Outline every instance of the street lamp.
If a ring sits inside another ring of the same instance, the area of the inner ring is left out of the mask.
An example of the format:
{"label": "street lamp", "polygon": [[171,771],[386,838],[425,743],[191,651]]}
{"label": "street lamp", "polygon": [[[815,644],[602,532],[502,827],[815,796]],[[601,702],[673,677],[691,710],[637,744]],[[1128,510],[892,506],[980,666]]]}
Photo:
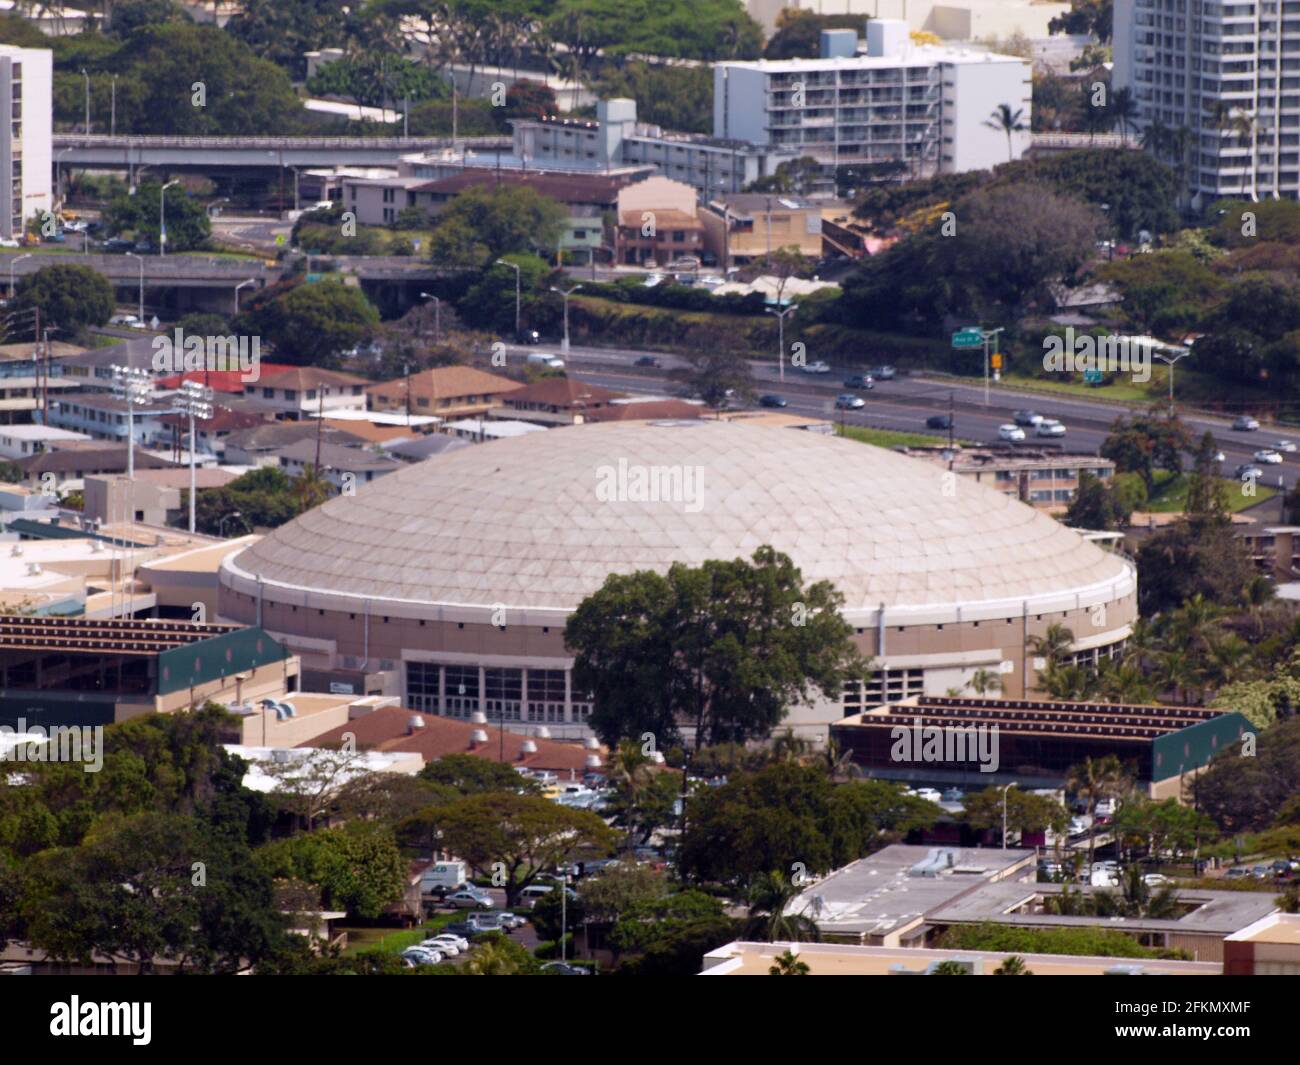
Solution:
{"label": "street lamp", "polygon": [[1167,364],[1169,368],[1168,376],[1169,416],[1172,421],[1175,414],[1174,385],[1174,367],[1180,359],[1191,354],[1189,349],[1180,349],[1174,355],[1157,352],[1153,352],[1154,357]]}
{"label": "street lamp", "polygon": [[87,70],[83,67],[80,72],[85,79],[85,132],[88,136],[91,132],[90,121],[90,78]]}
{"label": "street lamp", "polygon": [[427,292],[419,292],[420,298],[430,299],[434,302],[435,312],[435,328],[434,337],[435,343],[440,343],[440,298]]}
{"label": "street lamp", "polygon": [[235,286],[234,295],[234,313],[239,314],[239,292],[244,287],[255,284],[257,279],[248,279]]}
{"label": "street lamp", "polygon": [[564,329],[562,343],[562,352],[566,354],[569,352],[570,341],[569,334],[569,317],[568,310],[569,298],[579,289],[583,287],[580,283],[565,291],[553,286],[550,290],[561,295],[563,300],[563,309]]}
{"label": "street lamp", "polygon": [[196,530],[196,453],[197,449],[196,420],[206,420],[213,417],[212,390],[201,385],[195,381],[183,381],[180,390],[176,405],[182,412],[188,415],[189,427],[190,486],[189,501],[189,533],[194,534]]}
{"label": "street lamp", "polygon": [[1017,782],[1014,781],[1009,783],[1002,789],[1003,793],[1002,802],[1002,849],[1006,851],[1007,843],[1007,804],[1008,792],[1011,787],[1017,786]]}
{"label": "street lamp", "polygon": [[29,258],[33,257],[32,253],[26,253],[11,260],[9,266],[10,280],[9,293],[11,300],[15,294],[15,279],[14,272],[17,263]]}
{"label": "street lamp", "polygon": [[139,289],[138,318],[142,327],[144,323],[144,261],[143,257],[133,252],[125,252],[126,256],[138,259],[139,266]]}
{"label": "street lamp", "polygon": [[780,310],[772,308],[767,308],[767,313],[771,313],[777,316],[779,323],[779,380],[784,383],[784,322],[786,317],[794,313],[798,309],[798,304],[792,304],[785,308]]}
{"label": "street lamp", "polygon": [[159,252],[160,258],[165,256],[166,233],[165,226],[165,193],[167,189],[180,183],[178,179],[174,179],[162,186],[160,190],[160,219]]}
{"label": "street lamp", "polygon": [[515,332],[517,340],[521,327],[521,266],[499,258],[496,263],[509,267],[515,271]]}

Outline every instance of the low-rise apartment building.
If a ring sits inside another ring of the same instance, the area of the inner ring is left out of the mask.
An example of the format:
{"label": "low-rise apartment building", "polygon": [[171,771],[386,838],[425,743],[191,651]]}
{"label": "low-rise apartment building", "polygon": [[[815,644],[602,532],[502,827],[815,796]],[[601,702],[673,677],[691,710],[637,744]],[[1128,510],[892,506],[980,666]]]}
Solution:
{"label": "low-rise apartment building", "polygon": [[335,410],[362,410],[366,408],[365,379],[356,375],[311,367],[297,367],[278,374],[263,375],[257,382],[245,384],[244,395],[258,400],[281,417],[297,419]]}
{"label": "low-rise apartment building", "polygon": [[990,448],[960,447],[952,450],[936,447],[899,447],[902,453],[941,465],[962,476],[997,489],[1039,509],[1064,512],[1077,494],[1080,475],[1085,471],[1104,481],[1110,480],[1116,470],[1111,460],[1084,453],[1066,453],[1031,447]]}
{"label": "low-rise apartment building", "polygon": [[467,366],[448,366],[433,368],[365,388],[370,410],[408,412],[413,414],[460,418],[481,415],[502,403],[505,395],[518,391],[524,386],[519,382]]}
{"label": "low-rise apartment building", "polygon": [[699,258],[704,251],[704,227],[699,217],[695,189],[689,185],[659,175],[620,190],[618,195],[615,252],[616,262],[626,265],[665,266],[687,256]]}

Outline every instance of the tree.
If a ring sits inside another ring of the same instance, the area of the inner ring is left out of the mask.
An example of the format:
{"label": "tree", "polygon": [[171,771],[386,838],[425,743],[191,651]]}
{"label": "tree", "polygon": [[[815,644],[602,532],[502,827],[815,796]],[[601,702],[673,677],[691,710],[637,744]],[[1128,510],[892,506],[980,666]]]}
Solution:
{"label": "tree", "polygon": [[604,821],[593,813],[561,806],[545,798],[496,792],[489,792],[467,797],[445,808],[442,817],[442,845],[481,871],[491,870],[499,862],[505,877],[506,905],[515,906],[520,892],[541,873],[571,862],[577,853],[587,851],[607,853],[614,848],[615,837]]}
{"label": "tree", "polygon": [[238,13],[225,25],[225,31],[246,45],[261,57],[277,64],[296,80],[305,79],[307,65],[304,53],[338,45],[352,36],[365,33],[368,21],[382,22],[387,16],[381,6],[368,5],[365,11],[350,7],[344,0],[246,0]]}
{"label": "tree", "polygon": [[751,560],[707,561],[698,568],[675,563],[665,576],[649,571],[609,576],[601,589],[582,602],[566,623],[565,642],[575,655],[574,683],[595,694],[591,726],[610,747],[623,738],[653,733],[662,749],[676,741],[678,714],[693,723],[696,745],[766,736],[780,721],[790,705],[809,699],[814,691],[839,694],[846,677],[862,675],[867,667],[851,641],[852,629],[842,618],[842,597],[827,581],[804,586],[801,574],[788,557],[768,547],[760,547]]}
{"label": "tree", "polygon": [[1010,955],[993,971],[993,975],[1010,976],[1034,975],[1033,971],[1028,968],[1023,958],[1017,955]]}
{"label": "tree", "polygon": [[567,213],[563,205],[527,187],[503,185],[469,188],[458,194],[444,207],[430,236],[431,260],[441,265],[485,267],[497,258],[512,252],[535,252],[543,257],[552,256],[557,248]]}
{"label": "tree", "polygon": [[466,753],[451,753],[427,763],[420,772],[419,777],[422,781],[447,787],[462,797],[498,792],[531,794],[538,790],[537,783],[524,777],[509,765]]}
{"label": "tree", "polygon": [[1137,563],[1143,578],[1139,588],[1139,605],[1143,614],[1149,616],[1168,610],[1199,594],[1209,601],[1229,602],[1235,598],[1255,571],[1249,555],[1227,521],[1197,518],[1177,523],[1159,530],[1146,539],[1138,549]]}
{"label": "tree", "polygon": [[808,975],[811,971],[807,964],[800,960],[788,949],[781,954],[777,956],[772,966],[769,967],[769,975],[778,976]]}
{"label": "tree", "polygon": [[297,284],[250,313],[250,321],[274,348],[278,359],[292,364],[331,367],[338,363],[342,354],[370,337],[379,323],[379,314],[360,288],[336,281]]}
{"label": "tree", "polygon": [[749,897],[748,923],[746,927],[746,938],[760,938],[768,942],[785,942],[818,941],[821,934],[815,922],[804,913],[787,913],[788,908],[801,892],[801,888],[792,882],[789,876],[773,871],[759,876],[750,888]]}
{"label": "tree", "polygon": [[635,99],[638,104],[638,120],[666,128],[689,133],[712,134],[712,72],[708,66],[682,66],[633,60],[605,67],[590,88],[603,99],[621,97]]}
{"label": "tree", "polygon": [[734,402],[738,404],[752,399],[754,392],[754,380],[748,357],[728,350],[711,348],[703,350],[692,349],[680,354],[686,365],[673,368],[669,373],[669,377],[680,384],[682,394],[689,398],[698,398],[715,410],[725,409]]}
{"label": "tree", "polygon": [[103,275],[87,266],[59,264],[42,268],[19,279],[10,309],[15,315],[39,306],[43,325],[57,326],[66,336],[74,336],[82,327],[103,325],[114,312],[115,302],[112,286]]}
{"label": "tree", "polygon": [[173,0],[127,0],[113,4],[107,32],[113,36],[124,39],[143,26],[177,22],[193,22],[192,16]]}
{"label": "tree", "polygon": [[1003,132],[1007,139],[1009,163],[1013,158],[1012,138],[1013,134],[1027,131],[1030,127],[1025,124],[1023,109],[1013,109],[1008,103],[1002,103],[997,106],[989,119],[982,123],[985,127]]}
{"label": "tree", "polygon": [[1080,472],[1078,487],[1065,516],[1066,523],[1077,528],[1106,531],[1121,529],[1127,524],[1132,511],[1125,508],[1118,498],[1113,485],[1108,485],[1095,475],[1085,470]]}
{"label": "tree", "polygon": [[318,820],[327,815],[349,778],[356,773],[357,754],[351,751],[315,749],[304,752],[305,757],[282,763],[268,762],[263,771],[276,783],[270,798],[288,812],[310,833]]}
{"label": "tree", "polygon": [[1105,798],[1116,798],[1126,793],[1132,787],[1132,781],[1116,755],[1109,755],[1095,760],[1089,756],[1083,762],[1070,767],[1066,775],[1066,787],[1072,793],[1086,797],[1088,810],[1093,819],[1089,824],[1088,843],[1088,867],[1091,871],[1094,859],[1096,827],[1095,817],[1098,800]]}
{"label": "tree", "polygon": [[1060,622],[1049,624],[1042,636],[1029,636],[1029,646],[1035,656],[1045,658],[1049,667],[1060,664],[1073,646],[1074,642],[1074,633]]}
{"label": "tree", "polygon": [[281,468],[264,466],[253,469],[220,489],[200,490],[196,502],[196,528],[205,534],[214,535],[242,530],[246,532],[261,528],[273,529],[297,516],[299,512],[292,495],[292,480]]}
{"label": "tree", "polygon": [[1107,110],[1107,115],[1112,124],[1119,127],[1123,142],[1127,146],[1129,129],[1140,113],[1138,103],[1131,90],[1127,87],[1112,90]]}
{"label": "tree", "polygon": [[677,775],[657,768],[634,740],[625,740],[619,744],[611,759],[607,778],[614,791],[607,803],[607,813],[612,814],[615,825],[626,829],[625,847],[630,850],[639,842],[647,841],[655,830],[671,824],[675,817],[674,811],[681,789]]}
{"label": "tree", "polygon": [[765,59],[782,60],[801,58],[817,58],[820,54],[820,34],[829,29],[851,29],[856,32],[861,30],[863,21],[861,15],[821,15],[813,11],[786,6],[777,13],[774,33],[768,40],[763,54]]}
{"label": "tree", "polygon": [[645,865],[620,865],[606,869],[600,876],[590,878],[584,877],[577,888],[586,921],[590,924],[614,924],[625,915],[656,904],[667,896],[668,884],[663,874]]}
{"label": "tree", "polygon": [[968,685],[976,694],[982,697],[991,692],[1001,691],[1003,686],[1001,679],[996,673],[986,669],[978,669],[973,673]]}
{"label": "tree", "polygon": [[1300,793],[1300,717],[1292,717],[1260,732],[1255,740],[1255,757],[1245,757],[1240,744],[1234,744],[1215,757],[1210,764],[1190,785],[1197,805],[1226,834],[1259,831],[1269,827],[1276,811],[1282,809],[1290,797]]}
{"label": "tree", "polygon": [[969,968],[961,962],[954,960],[947,960],[937,963],[931,971],[931,975],[966,975],[970,974]]}
{"label": "tree", "polygon": [[343,909],[358,917],[374,919],[401,897],[406,888],[407,863],[398,848],[392,830],[382,825],[364,821],[352,821],[339,828],[314,831],[266,845],[256,852],[257,861],[270,876],[300,880],[319,889],[322,909]]}
{"label": "tree", "polygon": [[[1068,823],[1068,813],[1062,805],[1050,797],[1033,794],[1012,786],[1005,790],[1005,822],[1009,833],[1038,833],[1050,829],[1059,835]],[[967,795],[963,801],[964,819],[973,829],[996,832],[999,836],[1003,823],[1004,789],[1000,787],[989,787]]]}
{"label": "tree", "polygon": [[[744,191],[751,193],[768,193],[784,195],[807,195],[812,191],[814,183],[821,177],[823,169],[820,163],[812,156],[805,156],[778,164],[774,173],[759,178],[749,184]],[[785,11],[794,11],[788,7]]]}
{"label": "tree", "polygon": [[1070,10],[1052,19],[1049,24],[1050,34],[1091,35],[1096,37],[1102,44],[1111,42],[1113,30],[1113,0],[1071,0]]}
{"label": "tree", "polygon": [[1119,418],[1110,426],[1110,433],[1100,448],[1100,455],[1115,462],[1117,471],[1141,474],[1149,492],[1154,488],[1154,469],[1161,468],[1176,474],[1182,470],[1181,453],[1190,447],[1190,438],[1180,419],[1158,416],[1154,411],[1147,414]]}
{"label": "tree", "polygon": [[526,948],[508,939],[503,933],[489,933],[490,938],[478,945],[460,971],[466,975],[500,976],[505,975],[536,975],[540,970],[539,964]]}

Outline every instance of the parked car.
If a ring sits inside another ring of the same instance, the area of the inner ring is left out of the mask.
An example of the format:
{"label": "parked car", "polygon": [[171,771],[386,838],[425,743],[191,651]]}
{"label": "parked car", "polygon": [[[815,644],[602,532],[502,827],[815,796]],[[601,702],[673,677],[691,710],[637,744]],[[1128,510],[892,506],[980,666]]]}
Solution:
{"label": "parked car", "polygon": [[774,394],[764,394],[759,397],[759,406],[766,408],[784,408],[788,406],[788,402],[784,397]]}
{"label": "parked car", "polygon": [[434,936],[422,942],[419,946],[432,946],[436,948],[439,941],[449,941],[462,953],[468,951],[470,947],[469,938],[444,930],[439,932]]}
{"label": "parked car", "polygon": [[1254,462],[1268,464],[1280,464],[1284,461],[1282,454],[1274,450],[1265,448],[1257,450],[1253,455]]}
{"label": "parked car", "polygon": [[960,788],[952,787],[943,792],[942,799],[946,802],[961,802],[964,798],[964,793]]}
{"label": "parked car", "polygon": [[1000,440],[1014,442],[1023,442],[1027,438],[1024,429],[1014,424],[1005,424],[998,427],[998,435]]}
{"label": "parked car", "polygon": [[1260,427],[1260,423],[1255,418],[1245,415],[1236,418],[1232,423],[1231,428],[1236,431],[1257,431]]}
{"label": "parked car", "polygon": [[886,381],[894,379],[896,375],[896,371],[894,367],[890,365],[881,365],[870,370],[869,374],[876,379]]}
{"label": "parked car", "polygon": [[1269,866],[1262,864],[1258,864],[1252,867],[1251,872],[1252,877],[1256,879],[1267,879],[1270,875],[1271,871]]}
{"label": "parked car", "polygon": [[567,976],[580,975],[591,975],[591,971],[588,967],[573,965],[565,962],[555,961],[543,964],[540,971],[544,975],[563,975]]}
{"label": "parked car", "polygon": [[870,390],[874,389],[874,383],[873,379],[870,375],[858,374],[846,378],[844,382],[844,387],[854,389]]}
{"label": "parked car", "polygon": [[102,249],[105,253],[112,254],[122,254],[134,250],[134,245],[132,241],[120,238],[111,238],[104,241],[102,245]]}
{"label": "parked car", "polygon": [[1033,427],[1043,420],[1043,416],[1035,411],[1029,410],[1016,410],[1013,415],[1013,420],[1016,425],[1024,427]]}
{"label": "parked car", "polygon": [[634,365],[638,367],[658,368],[661,364],[659,359],[653,356],[646,355],[640,357],[635,360]]}
{"label": "parked car", "polygon": [[926,423],[926,427],[932,429],[948,429],[952,428],[952,420],[951,415],[933,415],[927,418]]}
{"label": "parked car", "polygon": [[690,256],[683,256],[668,264],[668,270],[694,271],[700,269],[702,262],[698,257]]}
{"label": "parked car", "polygon": [[0,237],[0,247],[16,248],[21,246],[18,240],[10,238],[4,238]]}
{"label": "parked car", "polygon": [[1150,873],[1143,876],[1143,881],[1147,886],[1156,887],[1167,885],[1171,883],[1171,879],[1163,874],[1155,873]]}
{"label": "parked car", "polygon": [[1063,437],[1066,433],[1066,427],[1060,421],[1053,419],[1042,419],[1035,425],[1035,435],[1039,437]]}
{"label": "parked car", "polygon": [[109,325],[132,327],[133,328],[141,326],[140,320],[136,315],[130,314],[119,314],[110,318]]}
{"label": "parked car", "polygon": [[1234,880],[1248,878],[1251,872],[1245,867],[1236,866],[1228,869],[1225,875],[1225,879]]}
{"label": "parked car", "polygon": [[527,922],[526,918],[509,911],[497,911],[493,910],[478,916],[496,918],[505,930],[510,931],[524,926]]}
{"label": "parked car", "polygon": [[448,894],[444,900],[444,904],[453,908],[476,909],[486,910],[492,907],[493,901],[489,895],[472,889],[467,889]]}
{"label": "parked car", "polygon": [[507,927],[498,915],[491,913],[472,913],[466,921],[475,934],[497,931],[508,931]]}
{"label": "parked car", "polygon": [[45,243],[66,243],[66,237],[64,233],[56,230],[53,234],[42,236]]}
{"label": "parked car", "polygon": [[802,368],[804,373],[813,374],[827,374],[831,372],[831,368],[829,364],[820,360],[805,364]]}
{"label": "parked car", "polygon": [[463,953],[456,941],[450,938],[442,937],[434,937],[434,938],[422,941],[419,946],[424,949],[440,951],[445,957],[456,957]]}
{"label": "parked car", "polygon": [[844,393],[837,396],[835,403],[835,408],[849,410],[862,408],[866,406],[865,401],[859,396],[849,393]]}
{"label": "parked car", "polygon": [[446,955],[438,949],[415,946],[402,951],[400,956],[412,967],[420,965],[435,965],[441,963]]}
{"label": "parked car", "polygon": [[1254,480],[1260,480],[1264,475],[1262,468],[1252,463],[1243,463],[1236,467],[1234,473],[1235,478],[1243,480],[1249,479]]}

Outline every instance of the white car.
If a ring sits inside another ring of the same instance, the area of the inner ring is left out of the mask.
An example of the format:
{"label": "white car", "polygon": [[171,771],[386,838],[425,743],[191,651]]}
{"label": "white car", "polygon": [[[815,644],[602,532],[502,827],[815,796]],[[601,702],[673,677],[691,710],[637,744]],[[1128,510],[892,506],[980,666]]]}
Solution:
{"label": "white car", "polygon": [[1286,453],[1293,453],[1297,452],[1298,448],[1296,443],[1288,439],[1277,440],[1274,446],[1275,450]]}
{"label": "white car", "polygon": [[998,435],[1000,440],[1017,442],[1026,440],[1026,434],[1022,428],[1013,424],[1006,424],[999,426]]}
{"label": "white car", "polygon": [[0,247],[4,247],[15,248],[20,247],[20,243],[18,240],[10,238],[4,238],[0,237]]}
{"label": "white car", "polygon": [[1052,419],[1044,419],[1035,426],[1035,435],[1041,437],[1063,437],[1066,433],[1066,427],[1059,421]]}
{"label": "white car", "polygon": [[807,364],[803,366],[803,372],[811,374],[828,374],[832,371],[829,364],[823,361],[818,360]]}
{"label": "white car", "polygon": [[1170,878],[1162,874],[1156,873],[1145,874],[1142,879],[1147,886],[1163,886],[1171,883]]}
{"label": "white car", "polygon": [[420,947],[438,951],[449,957],[456,957],[462,952],[458,944],[446,939],[435,937],[435,938],[423,941],[419,945]]}
{"label": "white car", "polygon": [[933,788],[923,787],[916,790],[916,796],[921,799],[931,802],[937,803],[942,800],[941,794],[938,790]]}
{"label": "white car", "polygon": [[1269,464],[1280,464],[1284,461],[1282,454],[1277,451],[1270,449],[1260,449],[1255,452],[1253,456],[1254,461],[1258,463]]}
{"label": "white car", "polygon": [[468,951],[470,943],[467,938],[448,932],[439,932],[433,937],[422,942],[419,946],[433,946],[436,950],[440,942],[449,942],[462,952]]}
{"label": "white car", "polygon": [[119,314],[110,318],[109,323],[111,325],[124,326],[134,328],[140,327],[142,323],[136,315],[130,314]]}
{"label": "white car", "polygon": [[440,950],[435,948],[411,947],[401,952],[401,956],[411,967],[422,965],[435,965],[441,963],[446,955]]}

